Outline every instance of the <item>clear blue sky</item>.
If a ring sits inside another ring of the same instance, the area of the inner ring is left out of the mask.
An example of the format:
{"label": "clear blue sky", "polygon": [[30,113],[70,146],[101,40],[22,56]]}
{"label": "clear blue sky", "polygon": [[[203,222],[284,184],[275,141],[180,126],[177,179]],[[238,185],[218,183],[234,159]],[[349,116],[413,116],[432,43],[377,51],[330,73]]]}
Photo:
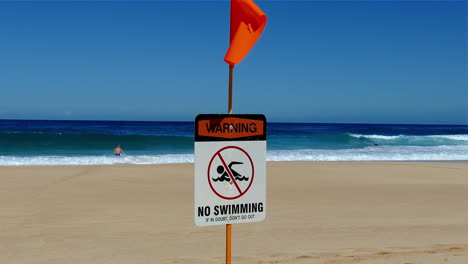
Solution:
{"label": "clear blue sky", "polygon": [[[229,1],[223,1],[167,1],[37,2],[0,2],[0,119],[81,119],[104,120],[169,120],[192,121],[198,113],[227,113],[228,67],[223,60],[229,37]],[[378,123],[468,124],[467,17],[467,1],[388,1],[255,1],[269,18],[262,37],[247,57],[234,70],[234,113],[264,113],[270,121]]]}

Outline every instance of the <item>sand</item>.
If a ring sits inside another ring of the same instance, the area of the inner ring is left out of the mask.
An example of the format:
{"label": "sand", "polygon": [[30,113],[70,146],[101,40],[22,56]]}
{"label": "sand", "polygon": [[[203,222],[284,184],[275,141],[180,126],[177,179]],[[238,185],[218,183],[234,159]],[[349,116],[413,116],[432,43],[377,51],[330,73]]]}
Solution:
{"label": "sand", "polygon": [[[267,164],[267,216],[264,222],[233,225],[233,263],[425,263],[468,263],[468,163],[390,162],[342,162],[275,162]],[[193,224],[193,164],[167,164],[163,165],[68,166],[38,167],[0,167],[0,263],[14,264],[45,263],[127,264],[148,263],[224,263],[225,245],[225,226],[198,227]]]}

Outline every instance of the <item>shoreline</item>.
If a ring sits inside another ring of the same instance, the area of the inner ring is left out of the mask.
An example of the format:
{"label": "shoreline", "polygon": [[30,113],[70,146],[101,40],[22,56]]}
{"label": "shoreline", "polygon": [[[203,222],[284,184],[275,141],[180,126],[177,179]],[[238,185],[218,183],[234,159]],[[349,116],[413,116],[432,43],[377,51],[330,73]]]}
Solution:
{"label": "shoreline", "polygon": [[[468,164],[468,160],[387,160],[351,161],[304,161],[300,160],[294,161],[287,160],[289,161],[266,161],[267,164],[272,163],[331,163],[329,164],[338,163],[451,163]],[[65,167],[63,168],[72,167],[78,167],[82,166],[86,167],[101,166],[110,166],[108,167],[117,166],[143,166],[166,165],[176,165],[180,164],[183,165],[190,164],[194,165],[194,162],[182,162],[178,163],[164,163],[144,164],[126,163],[104,164],[81,164],[59,165],[49,165],[51,164],[43,165],[0,165],[0,169],[3,168],[33,167]]]}

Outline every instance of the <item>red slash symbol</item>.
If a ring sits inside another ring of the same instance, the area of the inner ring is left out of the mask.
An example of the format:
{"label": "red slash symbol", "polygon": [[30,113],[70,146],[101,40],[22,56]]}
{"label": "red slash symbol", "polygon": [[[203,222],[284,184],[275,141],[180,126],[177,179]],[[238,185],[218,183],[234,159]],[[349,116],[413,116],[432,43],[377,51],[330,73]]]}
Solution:
{"label": "red slash symbol", "polygon": [[[244,150],[236,146],[229,146],[221,149],[214,154],[208,166],[208,181],[211,188],[216,195],[224,199],[236,199],[244,195],[249,189],[252,184],[254,176],[254,166],[250,155]],[[233,157],[234,160],[227,164],[225,157]],[[235,190],[232,188],[232,184],[235,186]],[[234,165],[236,169],[233,168]]]}

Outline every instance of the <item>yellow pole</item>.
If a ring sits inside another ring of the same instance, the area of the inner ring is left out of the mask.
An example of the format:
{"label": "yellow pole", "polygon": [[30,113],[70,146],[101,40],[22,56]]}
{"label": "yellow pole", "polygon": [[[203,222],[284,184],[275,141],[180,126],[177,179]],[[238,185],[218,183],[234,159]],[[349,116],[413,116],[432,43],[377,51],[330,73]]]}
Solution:
{"label": "yellow pole", "polygon": [[231,264],[231,224],[227,224],[226,227],[226,264]]}
{"label": "yellow pole", "polygon": [[[231,224],[226,224],[226,264],[231,264]],[[228,108],[228,114],[232,114],[232,101],[233,75],[233,65],[229,65],[229,89]]]}
{"label": "yellow pole", "polygon": [[228,114],[232,114],[232,107],[233,87],[233,66],[230,65],[229,68],[229,90],[228,107]]}

